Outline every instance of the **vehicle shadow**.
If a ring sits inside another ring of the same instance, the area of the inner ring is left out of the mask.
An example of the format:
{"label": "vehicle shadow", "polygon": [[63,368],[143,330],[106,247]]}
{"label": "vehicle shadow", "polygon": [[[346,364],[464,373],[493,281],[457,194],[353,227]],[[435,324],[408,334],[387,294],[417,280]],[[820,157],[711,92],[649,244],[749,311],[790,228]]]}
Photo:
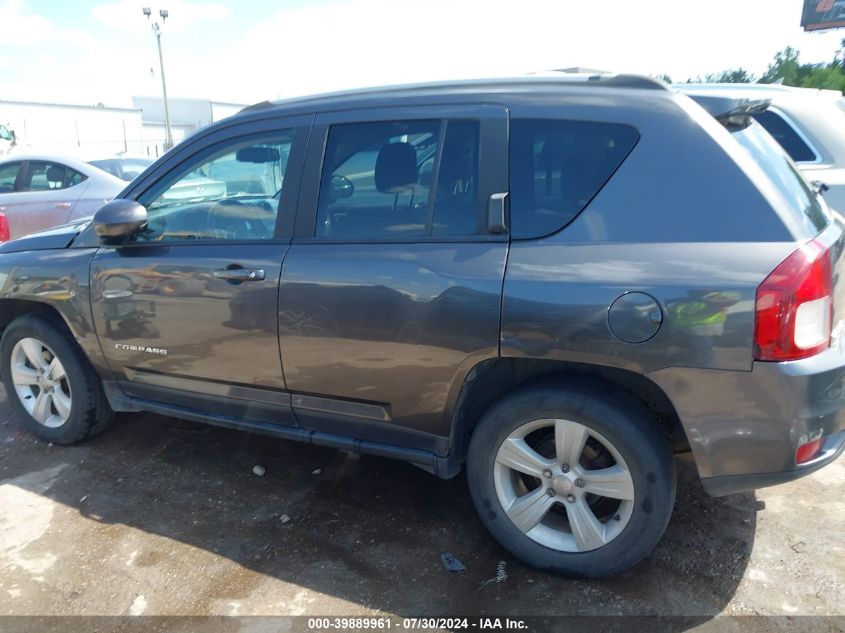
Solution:
{"label": "vehicle shadow", "polygon": [[[757,501],[752,493],[713,500],[703,491],[690,461],[678,459],[679,489],[676,509],[664,539],[648,559],[621,576],[595,581],[573,581],[536,571],[518,562],[494,542],[475,515],[463,476],[444,482],[406,463],[346,453],[146,414],[121,417],[112,430],[77,447],[50,447],[21,432],[13,442],[0,445],[3,481],[63,464],[69,464],[47,489],[36,491],[104,525],[120,524],[216,553],[247,569],[370,609],[402,616],[431,615],[584,615],[603,614],[686,616],[684,629],[712,618],[729,603],[745,571],[755,535]],[[467,567],[463,573],[447,572],[439,556],[448,550]],[[213,604],[197,594],[195,613],[211,612]],[[327,612],[317,600],[306,609],[307,614]],[[500,560],[508,578],[495,582]],[[267,470],[263,477],[252,473],[257,463]],[[155,562],[155,551],[138,555]],[[244,595],[228,580],[232,595]]]}

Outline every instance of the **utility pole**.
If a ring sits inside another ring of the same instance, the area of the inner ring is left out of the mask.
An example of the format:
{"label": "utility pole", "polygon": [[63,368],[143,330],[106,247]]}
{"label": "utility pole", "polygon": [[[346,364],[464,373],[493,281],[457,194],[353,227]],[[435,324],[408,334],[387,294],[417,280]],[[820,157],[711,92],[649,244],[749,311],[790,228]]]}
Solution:
{"label": "utility pole", "polygon": [[[161,38],[161,28],[158,22],[152,22],[152,29],[156,37],[160,64],[160,70],[163,95],[166,133],[165,150],[168,150],[173,147],[173,142],[170,121],[169,108],[167,92]],[[158,12],[164,24],[169,14],[167,10],[163,9]],[[152,12],[150,7],[144,7],[142,11],[149,21]]]}

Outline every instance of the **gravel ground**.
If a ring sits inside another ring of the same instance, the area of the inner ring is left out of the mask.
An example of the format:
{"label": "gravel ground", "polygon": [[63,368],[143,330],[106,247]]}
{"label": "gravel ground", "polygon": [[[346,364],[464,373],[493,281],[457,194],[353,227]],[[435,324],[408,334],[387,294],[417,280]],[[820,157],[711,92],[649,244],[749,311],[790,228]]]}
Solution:
{"label": "gravel ground", "polygon": [[[750,494],[714,499],[704,494],[689,460],[678,459],[680,478],[677,506],[666,536],[650,558],[622,576],[596,581],[571,581],[534,571],[510,557],[486,533],[473,511],[463,476],[443,482],[408,464],[250,435],[152,415],[122,416],[109,432],[76,447],[49,446],[21,430],[0,391],[0,615],[397,615],[587,615],[602,614],[688,616],[683,628],[713,626],[718,615],[786,616],[797,619],[722,619],[715,622],[743,629],[790,628],[800,622],[835,631],[845,630],[845,618],[799,616],[845,616],[845,459],[803,480]],[[467,567],[463,573],[446,572],[439,557],[449,551]],[[261,477],[253,473],[256,464],[266,471]],[[507,578],[494,582],[500,568]]]}

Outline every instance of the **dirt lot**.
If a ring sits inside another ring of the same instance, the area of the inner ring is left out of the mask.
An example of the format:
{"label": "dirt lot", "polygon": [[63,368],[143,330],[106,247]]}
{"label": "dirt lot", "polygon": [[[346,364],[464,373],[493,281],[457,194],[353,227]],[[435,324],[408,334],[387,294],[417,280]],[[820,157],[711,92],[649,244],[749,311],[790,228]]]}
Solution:
{"label": "dirt lot", "polygon": [[[489,538],[474,514],[463,476],[443,482],[407,464],[254,436],[151,415],[125,416],[106,434],[72,448],[44,445],[20,429],[0,392],[0,615],[234,615],[389,614],[403,616],[446,614],[529,615],[618,614],[691,616],[690,625],[705,625],[716,615],[845,616],[845,459],[802,481],[750,494],[712,500],[701,490],[691,463],[679,459],[680,485],[677,508],[664,540],[650,558],[625,575],[600,581],[575,582],[539,573],[516,562]],[[444,550],[453,553],[468,569],[462,573],[445,572],[439,557]],[[843,619],[815,618],[833,630],[841,630]],[[507,580],[493,583],[499,562],[504,561]],[[256,463],[267,469],[263,477],[252,474]]]}

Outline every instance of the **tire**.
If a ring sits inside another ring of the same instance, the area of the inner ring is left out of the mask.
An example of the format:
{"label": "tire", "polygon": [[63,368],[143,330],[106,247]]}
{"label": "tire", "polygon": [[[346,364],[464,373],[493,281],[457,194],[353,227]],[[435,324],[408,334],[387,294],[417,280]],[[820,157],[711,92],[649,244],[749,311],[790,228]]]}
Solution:
{"label": "tire", "polygon": [[467,462],[467,475],[471,496],[484,525],[507,551],[531,566],[575,578],[594,578],[622,572],[649,554],[665,532],[674,504],[676,485],[674,461],[668,442],[646,408],[636,399],[614,390],[597,388],[595,384],[577,382],[560,385],[541,384],[523,388],[495,403],[483,416],[471,437]]}
{"label": "tire", "polygon": [[[7,398],[24,426],[42,440],[58,444],[73,444],[105,429],[111,420],[113,414],[104,395],[100,381],[94,370],[77,345],[64,330],[45,318],[26,315],[17,318],[6,328],[0,341],[0,372],[7,394]],[[46,374],[39,379],[36,367],[40,364]]]}

